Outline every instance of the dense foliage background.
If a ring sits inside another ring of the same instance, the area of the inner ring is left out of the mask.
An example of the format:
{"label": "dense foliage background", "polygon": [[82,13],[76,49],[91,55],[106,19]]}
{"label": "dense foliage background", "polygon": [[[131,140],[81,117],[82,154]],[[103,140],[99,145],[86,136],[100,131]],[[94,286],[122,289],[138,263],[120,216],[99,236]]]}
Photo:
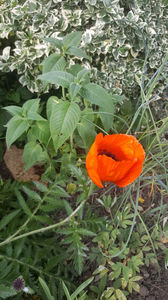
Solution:
{"label": "dense foliage background", "polygon": [[[110,300],[143,299],[153,293],[157,296],[150,287],[153,273],[158,280],[160,274],[166,274],[168,265],[168,216],[167,212],[168,178],[167,170],[168,156],[167,78],[168,64],[167,46],[168,42],[168,0],[134,0],[130,1],[122,0],[49,0],[38,1],[28,0],[0,0],[0,188],[0,299],[25,299]],[[142,175],[128,187],[119,188],[112,183],[106,183],[104,189],[99,189],[91,183],[85,168],[86,155],[98,132],[106,134],[125,133],[135,135],[145,149],[146,157]],[[159,295],[167,297],[166,287]],[[161,275],[163,286],[165,278]]]}

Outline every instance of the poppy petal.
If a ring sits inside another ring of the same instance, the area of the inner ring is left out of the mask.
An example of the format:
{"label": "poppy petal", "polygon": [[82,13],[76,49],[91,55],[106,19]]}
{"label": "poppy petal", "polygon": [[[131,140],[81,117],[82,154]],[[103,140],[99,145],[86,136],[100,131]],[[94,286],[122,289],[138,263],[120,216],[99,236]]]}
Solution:
{"label": "poppy petal", "polygon": [[134,136],[123,134],[116,134],[103,136],[103,134],[101,133],[96,136],[95,142],[92,145],[90,149],[86,158],[86,166],[88,174],[94,183],[99,187],[103,187],[101,180],[102,181],[110,181],[121,187],[123,187],[133,182],[142,172],[143,162],[145,158],[145,153],[143,148],[141,144],[137,140]]}
{"label": "poppy petal", "polygon": [[98,158],[98,173],[102,181],[109,181],[114,182],[119,181],[125,177],[126,175],[136,162],[135,160],[130,160],[116,161],[112,159],[112,158],[105,155],[99,155]]}
{"label": "poppy petal", "polygon": [[98,163],[97,158],[98,155],[96,141],[92,144],[92,145],[86,158],[86,168],[89,176],[96,185],[100,187],[103,187],[100,177],[97,171],[98,167]]}

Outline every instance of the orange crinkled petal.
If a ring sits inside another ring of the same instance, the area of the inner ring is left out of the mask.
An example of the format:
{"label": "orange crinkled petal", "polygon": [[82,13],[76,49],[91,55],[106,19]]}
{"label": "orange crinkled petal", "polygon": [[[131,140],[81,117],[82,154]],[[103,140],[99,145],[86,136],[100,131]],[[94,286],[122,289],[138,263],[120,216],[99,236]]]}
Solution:
{"label": "orange crinkled petal", "polygon": [[[143,162],[145,158],[145,153],[142,145],[138,142],[136,138],[130,135],[122,134],[105,135],[104,138],[102,132],[96,136],[95,142],[92,145],[90,149],[86,158],[86,166],[88,174],[93,182],[99,187],[103,187],[101,180],[102,181],[110,181],[121,187],[123,187],[133,182],[142,172]],[[105,153],[109,153],[113,156],[111,158]],[[112,158],[114,155],[115,159]]]}

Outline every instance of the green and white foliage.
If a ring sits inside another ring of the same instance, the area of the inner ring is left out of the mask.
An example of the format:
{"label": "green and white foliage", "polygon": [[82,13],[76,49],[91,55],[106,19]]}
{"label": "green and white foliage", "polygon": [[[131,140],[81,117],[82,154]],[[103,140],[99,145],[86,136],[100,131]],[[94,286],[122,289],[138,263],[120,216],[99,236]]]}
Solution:
{"label": "green and white foliage", "polygon": [[[1,42],[0,71],[7,72],[17,70],[21,84],[28,87],[30,91],[43,92],[43,86],[41,82],[37,80],[37,76],[40,72],[39,65],[42,61],[44,57],[57,51],[55,47],[43,39],[47,37],[61,37],[72,31],[82,31],[83,33],[81,46],[87,50],[87,54],[91,57],[94,74],[102,85],[114,92],[129,94],[133,96],[132,87],[138,86],[135,80],[135,74],[141,77],[143,68],[144,57],[147,56],[146,75],[155,71],[161,63],[166,51],[166,47],[168,43],[167,0],[158,1],[152,0],[135,0],[131,1],[121,0],[109,1],[111,0],[87,0],[83,1],[79,0],[68,0],[64,1],[56,0],[32,1],[6,0],[0,2],[0,36]],[[84,64],[90,65],[90,62],[83,61]]]}

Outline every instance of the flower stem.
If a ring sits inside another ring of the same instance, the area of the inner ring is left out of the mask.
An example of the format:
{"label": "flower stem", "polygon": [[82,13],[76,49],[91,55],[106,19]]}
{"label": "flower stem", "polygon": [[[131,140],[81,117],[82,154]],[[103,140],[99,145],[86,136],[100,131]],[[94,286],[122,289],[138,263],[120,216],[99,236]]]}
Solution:
{"label": "flower stem", "polygon": [[55,224],[45,227],[34,230],[20,235],[12,238],[9,238],[4,241],[0,243],[0,246],[2,246],[9,243],[10,242],[12,242],[19,239],[26,237],[30,235],[33,235],[38,233],[42,233],[49,230],[55,229],[55,228],[63,225],[64,224],[69,222],[72,218],[80,209],[86,201],[88,199],[85,199],[72,213],[72,214],[68,216],[68,217],[61,221]]}

